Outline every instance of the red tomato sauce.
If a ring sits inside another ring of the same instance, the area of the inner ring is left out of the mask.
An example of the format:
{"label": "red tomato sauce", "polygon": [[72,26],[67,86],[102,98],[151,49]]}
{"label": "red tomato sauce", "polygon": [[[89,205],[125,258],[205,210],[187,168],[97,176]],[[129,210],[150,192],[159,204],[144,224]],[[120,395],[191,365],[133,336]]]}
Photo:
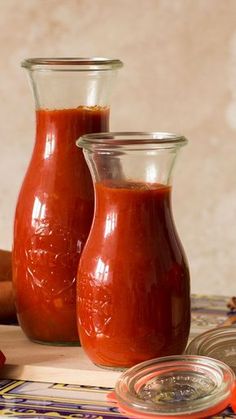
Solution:
{"label": "red tomato sauce", "polygon": [[83,133],[107,131],[108,127],[109,112],[108,108],[94,107],[80,107],[76,109],[52,110],[37,110],[36,115],[37,128],[36,133],[36,142],[31,161],[20,192],[15,217],[13,260],[13,273],[17,310],[20,324],[25,332],[32,340],[50,342],[78,342],[78,335],[76,323],[76,310],[75,283],[78,264],[81,252],[88,235],[92,221],[94,205],[92,180],[81,150],[76,146],[75,142]]}
{"label": "red tomato sauce", "polygon": [[79,333],[82,345],[93,362],[103,366],[128,367],[142,361],[156,357],[182,353],[187,343],[190,324],[190,300],[189,273],[185,256],[174,226],[171,209],[170,198],[171,190],[169,186],[128,183],[115,187],[108,184],[97,183],[95,186],[96,196],[95,216],[90,234],[79,264],[77,297]]}

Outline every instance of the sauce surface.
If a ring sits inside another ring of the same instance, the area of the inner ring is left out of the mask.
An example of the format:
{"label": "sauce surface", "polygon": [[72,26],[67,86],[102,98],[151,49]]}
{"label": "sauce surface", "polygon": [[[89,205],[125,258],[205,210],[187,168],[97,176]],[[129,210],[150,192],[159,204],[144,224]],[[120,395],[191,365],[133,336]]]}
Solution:
{"label": "sauce surface", "polygon": [[112,185],[108,182],[95,184],[96,199],[95,214],[91,230],[80,261],[78,276],[77,300],[79,332],[82,345],[93,362],[101,366],[128,367],[151,358],[183,353],[187,342],[190,324],[190,298],[189,273],[185,256],[174,226],[171,209],[170,198],[171,190],[169,186],[131,183]]}
{"label": "sauce surface", "polygon": [[80,107],[76,109],[52,110],[41,109],[36,112],[36,141],[31,161],[20,192],[15,217],[13,259],[13,276],[18,316],[21,326],[28,337],[36,341],[55,342],[78,342],[78,333],[76,323],[76,311],[75,282],[79,258],[88,235],[92,221],[94,205],[92,180],[81,150],[76,146],[75,142],[83,133],[108,131],[109,108],[93,107]]}

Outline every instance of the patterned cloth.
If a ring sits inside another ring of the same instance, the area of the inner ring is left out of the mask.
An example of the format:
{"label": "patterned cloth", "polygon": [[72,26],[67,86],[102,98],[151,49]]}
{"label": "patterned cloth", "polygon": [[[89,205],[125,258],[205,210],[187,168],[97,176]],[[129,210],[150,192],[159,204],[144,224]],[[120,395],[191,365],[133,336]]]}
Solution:
{"label": "patterned cloth", "polygon": [[233,297],[228,301],[227,306],[229,309],[228,314],[227,312],[228,318],[224,323],[225,326],[230,326],[234,324],[236,324],[236,297]]}

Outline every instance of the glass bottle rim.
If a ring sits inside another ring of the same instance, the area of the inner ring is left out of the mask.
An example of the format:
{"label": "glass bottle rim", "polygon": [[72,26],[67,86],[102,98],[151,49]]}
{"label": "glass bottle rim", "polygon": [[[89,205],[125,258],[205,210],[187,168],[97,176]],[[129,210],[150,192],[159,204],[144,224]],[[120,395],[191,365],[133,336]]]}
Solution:
{"label": "glass bottle rim", "polygon": [[122,67],[123,63],[121,60],[117,59],[102,57],[38,57],[34,57],[22,60],[21,66],[29,70],[52,71],[97,71],[114,70]]}
{"label": "glass bottle rim", "polygon": [[108,150],[115,149],[119,148],[127,150],[145,150],[166,149],[180,147],[186,145],[188,142],[187,138],[182,135],[170,132],[146,132],[110,132],[87,134],[80,137],[76,142],[77,146],[83,148],[93,150]]}
{"label": "glass bottle rim", "polygon": [[233,398],[235,389],[235,374],[229,366],[222,362],[209,357],[185,355],[158,358],[141,363],[127,370],[121,375],[116,384],[114,393],[111,394],[111,399],[117,402],[118,407],[125,413],[129,413],[141,418],[168,417],[183,417],[198,418],[224,410]]}

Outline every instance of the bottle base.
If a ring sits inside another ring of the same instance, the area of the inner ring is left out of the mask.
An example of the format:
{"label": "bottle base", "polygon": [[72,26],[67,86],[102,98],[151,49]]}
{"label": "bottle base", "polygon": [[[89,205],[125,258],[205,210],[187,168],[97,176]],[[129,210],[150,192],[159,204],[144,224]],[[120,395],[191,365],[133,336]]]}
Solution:
{"label": "bottle base", "polygon": [[95,363],[94,364],[95,366],[100,368],[103,369],[110,371],[122,372],[128,369],[130,367],[114,366],[108,366]]}
{"label": "bottle base", "polygon": [[79,341],[75,342],[56,342],[58,341],[52,342],[39,340],[31,338],[28,339],[31,341],[31,342],[47,346],[67,347],[81,347],[81,343]]}

